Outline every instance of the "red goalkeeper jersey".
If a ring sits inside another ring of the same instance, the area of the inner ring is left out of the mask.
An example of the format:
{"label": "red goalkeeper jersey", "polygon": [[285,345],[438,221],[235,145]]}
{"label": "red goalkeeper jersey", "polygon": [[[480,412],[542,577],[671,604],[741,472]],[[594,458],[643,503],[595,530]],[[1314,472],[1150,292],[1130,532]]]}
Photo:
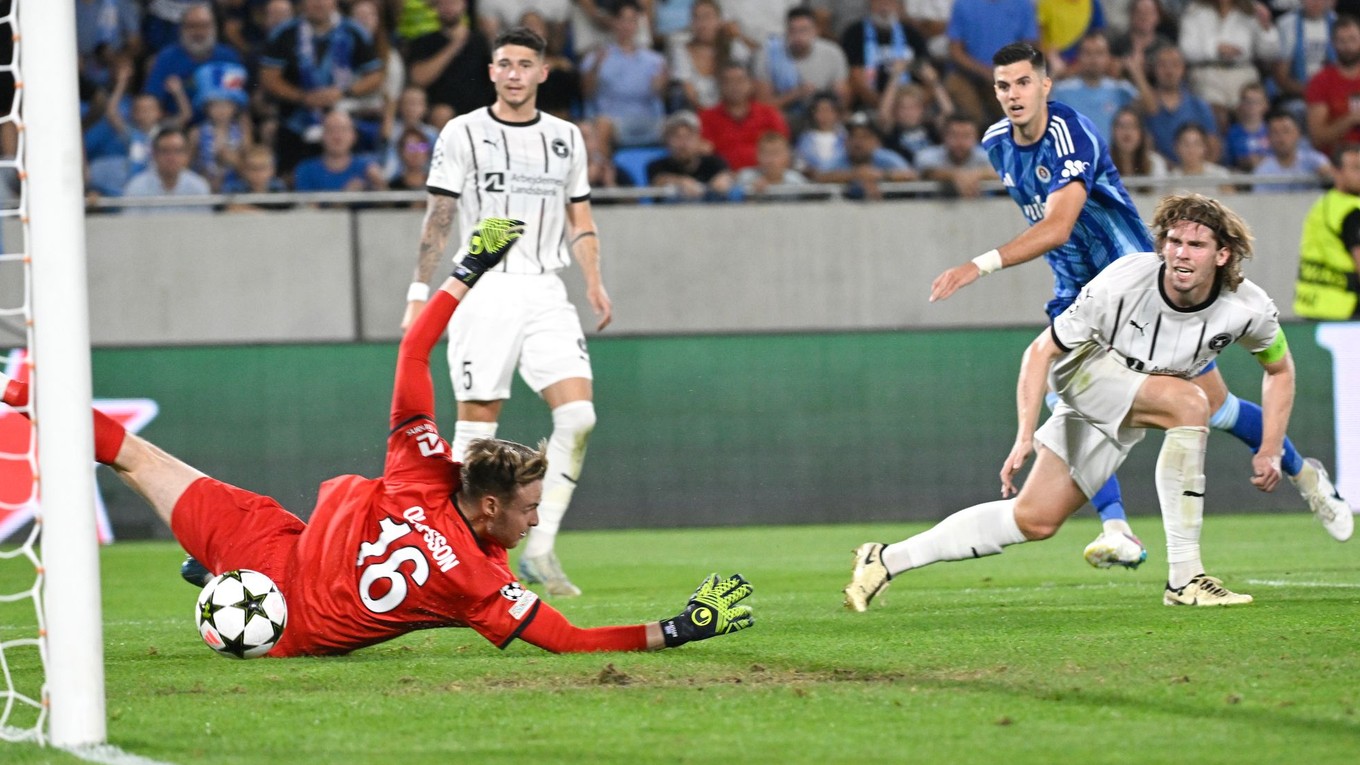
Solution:
{"label": "red goalkeeper jersey", "polygon": [[459,465],[452,461],[449,444],[440,437],[434,419],[434,393],[427,359],[458,302],[439,290],[401,341],[383,477],[371,480],[355,475],[340,476],[323,483],[314,513],[299,537],[288,562],[284,589],[289,611],[287,628],[270,656],[344,653],[423,628],[467,626],[502,648],[518,636],[551,651],[635,650],[647,647],[643,626],[578,629],[517,582],[509,569],[506,549],[493,540],[479,539],[454,502],[460,488]]}

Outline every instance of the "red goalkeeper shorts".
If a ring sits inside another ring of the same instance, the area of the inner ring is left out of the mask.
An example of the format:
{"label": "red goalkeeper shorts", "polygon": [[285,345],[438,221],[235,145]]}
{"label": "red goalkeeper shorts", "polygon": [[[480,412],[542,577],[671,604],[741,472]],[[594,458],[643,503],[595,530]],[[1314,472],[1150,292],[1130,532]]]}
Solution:
{"label": "red goalkeeper shorts", "polygon": [[274,499],[204,476],[191,484],[174,506],[171,525],[174,535],[186,551],[214,573],[244,568],[262,572],[282,588],[290,554],[306,525],[301,519],[286,510]]}

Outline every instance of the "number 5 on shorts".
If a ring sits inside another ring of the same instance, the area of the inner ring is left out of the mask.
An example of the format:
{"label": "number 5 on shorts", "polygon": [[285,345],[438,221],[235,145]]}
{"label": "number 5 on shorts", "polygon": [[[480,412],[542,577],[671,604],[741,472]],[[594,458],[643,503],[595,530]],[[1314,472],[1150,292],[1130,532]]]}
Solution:
{"label": "number 5 on shorts", "polygon": [[462,363],[462,385],[465,390],[471,390],[473,383],[472,373],[470,367],[472,362],[465,359]]}

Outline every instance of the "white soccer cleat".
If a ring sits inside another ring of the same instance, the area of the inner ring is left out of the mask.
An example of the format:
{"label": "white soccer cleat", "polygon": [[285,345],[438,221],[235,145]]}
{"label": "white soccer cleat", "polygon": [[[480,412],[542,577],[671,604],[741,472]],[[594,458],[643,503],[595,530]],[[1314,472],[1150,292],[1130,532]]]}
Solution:
{"label": "white soccer cleat", "polygon": [[570,597],[580,596],[583,592],[567,578],[554,552],[550,552],[534,557],[525,556],[520,558],[518,568],[520,575],[526,583],[543,585],[547,594],[551,596]]}
{"label": "white soccer cleat", "polygon": [[866,611],[871,601],[889,586],[890,575],[882,560],[882,553],[886,545],[879,543],[864,543],[854,550],[854,567],[851,581],[843,590],[845,595],[844,606],[848,609],[858,612]]}
{"label": "white soccer cleat", "polygon": [[1213,606],[1242,605],[1253,603],[1253,599],[1250,595],[1232,592],[1222,585],[1221,580],[1202,573],[1192,578],[1184,587],[1172,589],[1169,584],[1165,588],[1163,601],[1166,606],[1196,606],[1200,607]]}
{"label": "white soccer cleat", "polygon": [[1298,476],[1290,476],[1290,480],[1307,502],[1312,513],[1322,524],[1327,532],[1338,541],[1347,541],[1353,533],[1354,515],[1349,505],[1340,495],[1321,462],[1313,458],[1306,458]]}
{"label": "white soccer cleat", "polygon": [[1147,552],[1139,539],[1131,534],[1119,532],[1104,532],[1085,548],[1083,555],[1085,559],[1092,567],[1107,568],[1118,566],[1135,569],[1147,559]]}

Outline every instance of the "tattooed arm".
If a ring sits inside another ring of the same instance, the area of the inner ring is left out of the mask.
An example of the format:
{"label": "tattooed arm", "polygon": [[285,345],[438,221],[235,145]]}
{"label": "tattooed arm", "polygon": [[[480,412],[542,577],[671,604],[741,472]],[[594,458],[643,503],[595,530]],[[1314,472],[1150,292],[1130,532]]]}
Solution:
{"label": "tattooed arm", "polygon": [[[413,284],[428,284],[430,279],[445,251],[457,206],[457,198],[443,194],[429,193],[427,197],[427,208],[422,227],[418,261],[413,277]],[[426,299],[411,299],[415,295],[408,295],[408,301],[401,325],[404,334],[425,305]]]}

